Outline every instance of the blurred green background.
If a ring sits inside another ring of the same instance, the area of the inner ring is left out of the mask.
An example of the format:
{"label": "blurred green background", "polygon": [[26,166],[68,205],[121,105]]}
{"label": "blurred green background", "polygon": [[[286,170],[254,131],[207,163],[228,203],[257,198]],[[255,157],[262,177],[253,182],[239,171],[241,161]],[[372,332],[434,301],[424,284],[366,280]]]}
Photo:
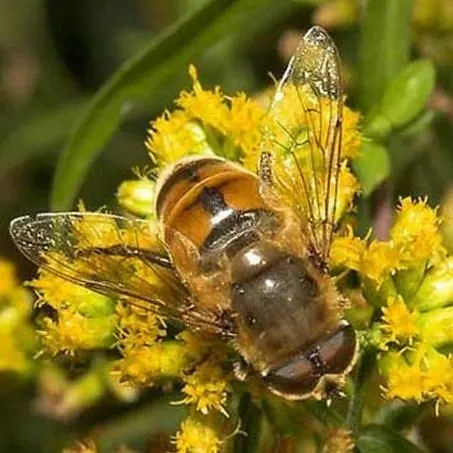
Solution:
{"label": "blurred green background", "polygon": [[[212,0],[0,0],[0,251],[17,264],[22,277],[30,278],[34,269],[18,255],[8,236],[8,225],[11,219],[21,214],[52,210],[50,206],[68,209],[81,197],[89,210],[115,203],[115,192],[120,182],[132,176],[131,167],[147,165],[149,160],[143,144],[149,121],[173,106],[173,100],[181,89],[191,87],[186,67],[192,62],[198,67],[201,83],[208,88],[219,84],[226,93],[246,92],[253,95],[272,85],[271,73],[280,76],[300,34],[315,22],[328,28],[338,46],[344,63],[349,106],[363,110],[373,110],[363,96],[371,69],[378,75],[388,70],[385,55],[370,54],[370,49],[408,47],[408,58],[429,58],[436,67],[437,81],[426,111],[392,137],[387,146],[391,162],[388,187],[370,195],[367,203],[372,206],[382,195],[393,201],[400,195],[428,196],[434,205],[447,199],[453,175],[453,3],[449,0],[394,0],[400,7],[413,9],[408,41],[401,43],[397,6],[389,23],[364,23],[359,0]],[[93,420],[120,414],[123,408],[117,405],[88,415],[70,425],[41,418],[33,408],[34,385],[9,384],[1,385],[0,452],[55,452],[69,432],[87,429]],[[50,194],[56,168],[57,188]],[[68,158],[74,149],[81,150],[77,158]],[[383,93],[369,93],[369,100]],[[65,180],[68,167],[72,176]]]}

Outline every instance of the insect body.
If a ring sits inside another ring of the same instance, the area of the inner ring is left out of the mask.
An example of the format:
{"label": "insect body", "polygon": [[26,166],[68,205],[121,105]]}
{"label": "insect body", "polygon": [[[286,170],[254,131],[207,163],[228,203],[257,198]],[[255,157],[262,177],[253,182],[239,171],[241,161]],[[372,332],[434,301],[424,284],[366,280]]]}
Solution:
{"label": "insect body", "polygon": [[[341,297],[328,273],[328,257],[336,218],[336,203],[341,155],[342,90],[337,51],[327,34],[315,26],[304,37],[281,82],[270,111],[269,122],[263,129],[259,175],[248,172],[238,165],[217,157],[191,157],[176,163],[162,174],[157,183],[156,211],[158,234],[149,222],[96,213],[40,214],[36,218],[22,217],[11,223],[11,234],[21,251],[39,265],[67,279],[104,294],[125,297],[131,303],[183,322],[205,335],[221,336],[235,348],[248,369],[263,380],[270,390],[287,399],[302,399],[312,396],[322,398],[330,385],[341,385],[354,364],[357,353],[357,342],[354,330],[342,319]],[[280,113],[289,106],[297,113],[289,119]]]}

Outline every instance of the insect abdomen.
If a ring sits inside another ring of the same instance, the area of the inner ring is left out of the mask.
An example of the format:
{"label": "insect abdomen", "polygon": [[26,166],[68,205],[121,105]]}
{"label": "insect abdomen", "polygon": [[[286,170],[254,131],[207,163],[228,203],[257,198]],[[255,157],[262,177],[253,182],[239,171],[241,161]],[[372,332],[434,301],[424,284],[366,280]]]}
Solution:
{"label": "insect abdomen", "polygon": [[[271,228],[266,224],[276,218],[267,208],[259,193],[259,179],[253,174],[245,171],[236,165],[219,158],[211,157],[199,157],[181,161],[160,181],[156,205],[156,211],[164,231],[176,231],[198,249],[201,254],[207,251],[224,248],[235,239],[254,230],[266,227]],[[166,235],[166,240],[169,250],[173,249],[171,235]]]}

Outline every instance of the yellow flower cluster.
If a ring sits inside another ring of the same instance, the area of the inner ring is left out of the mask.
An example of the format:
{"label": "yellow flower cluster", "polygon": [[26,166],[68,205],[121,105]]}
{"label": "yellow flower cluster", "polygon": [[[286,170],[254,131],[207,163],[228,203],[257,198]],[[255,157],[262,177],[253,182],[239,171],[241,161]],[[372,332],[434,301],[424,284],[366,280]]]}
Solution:
{"label": "yellow flower cluster", "polygon": [[220,453],[223,442],[223,438],[219,436],[218,429],[212,425],[210,421],[197,415],[192,415],[181,423],[181,427],[175,437],[174,442],[177,453]]}
{"label": "yellow flower cluster", "polygon": [[31,295],[24,287],[20,285],[15,273],[14,266],[8,261],[0,258],[0,372],[11,372],[26,375],[30,373],[33,369],[33,363],[32,358],[36,350],[36,341],[33,329],[30,320],[32,305]]}
{"label": "yellow flower cluster", "polygon": [[190,66],[189,73],[193,81],[193,90],[189,92],[183,91],[176,101],[177,109],[171,112],[165,112],[163,116],[152,122],[146,145],[154,161],[162,167],[183,157],[194,154],[216,154],[235,159],[239,159],[255,150],[258,145],[260,137],[259,126],[265,112],[259,105],[247,97],[243,92],[231,97],[225,96],[217,86],[213,91],[203,89],[198,79],[197,72],[194,66]]}
{"label": "yellow flower cluster", "polygon": [[439,229],[440,221],[437,210],[429,207],[425,200],[413,200],[406,198],[401,200],[388,241],[379,241],[354,237],[352,230],[348,228],[345,235],[335,239],[330,257],[333,267],[350,269],[357,272],[365,295],[381,312],[380,320],[374,323],[368,334],[369,341],[380,350],[379,361],[381,372],[385,379],[384,394],[387,398],[413,399],[418,402],[434,398],[438,402],[453,402],[453,361],[450,356],[440,352],[443,347],[453,342],[453,306],[453,261],[444,250]]}
{"label": "yellow flower cluster", "polygon": [[453,401],[453,358],[440,353],[433,348],[426,349],[422,347],[421,348],[402,354],[403,353],[392,352],[384,356],[380,362],[381,372],[387,379],[384,389],[384,396],[387,398],[399,398],[405,400],[413,400],[419,403],[426,400],[435,399],[438,404],[442,402],[451,404]]}
{"label": "yellow flower cluster", "polygon": [[52,356],[62,353],[73,355],[98,348],[110,348],[114,342],[114,335],[117,319],[114,302],[108,297],[100,295],[73,283],[63,280],[55,275],[40,269],[38,278],[33,280],[30,285],[38,294],[37,306],[47,305],[54,309],[57,314],[56,318],[45,317],[40,320],[40,326],[38,333],[45,351]]}
{"label": "yellow flower cluster", "polygon": [[369,238],[361,239],[354,236],[351,229],[347,229],[345,235],[336,237],[332,246],[331,255],[331,266],[336,267],[345,267],[357,271],[362,278],[374,289],[380,289],[382,285],[386,285],[398,271],[428,266],[440,261],[445,255],[439,230],[440,220],[435,209],[430,208],[424,200],[413,200],[406,198],[401,200],[395,221],[390,233],[390,237],[388,241],[369,240]]}

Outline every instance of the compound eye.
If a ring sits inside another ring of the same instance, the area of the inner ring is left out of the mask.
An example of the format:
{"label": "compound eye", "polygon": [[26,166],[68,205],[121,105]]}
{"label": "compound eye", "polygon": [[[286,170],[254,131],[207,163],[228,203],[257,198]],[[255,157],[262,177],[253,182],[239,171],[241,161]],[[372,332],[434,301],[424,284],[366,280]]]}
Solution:
{"label": "compound eye", "polygon": [[264,380],[275,393],[283,395],[290,395],[295,399],[302,399],[303,396],[309,394],[315,389],[320,377],[317,373],[315,368],[311,362],[302,354],[298,354],[283,365],[277,368],[272,369],[267,375]]}
{"label": "compound eye", "polygon": [[354,357],[356,349],[357,340],[355,330],[349,325],[344,325],[331,336],[322,340],[317,343],[317,348],[320,360],[323,364],[325,374],[341,374],[348,368]]}

